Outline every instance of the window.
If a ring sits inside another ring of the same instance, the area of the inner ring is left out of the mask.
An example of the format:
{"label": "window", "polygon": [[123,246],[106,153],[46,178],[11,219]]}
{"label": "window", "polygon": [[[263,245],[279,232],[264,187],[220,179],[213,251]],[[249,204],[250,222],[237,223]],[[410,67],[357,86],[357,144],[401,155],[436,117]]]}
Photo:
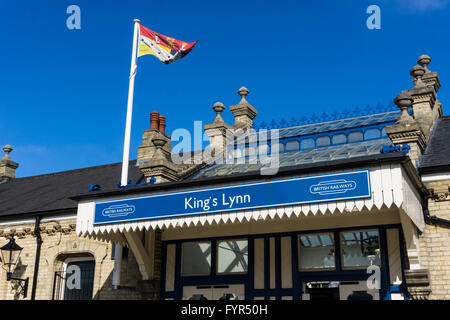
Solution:
{"label": "window", "polygon": [[364,134],[364,138],[365,140],[379,138],[381,134],[380,135],[380,130],[376,128],[374,128],[366,130]]}
{"label": "window", "polygon": [[332,143],[335,144],[342,144],[347,142],[347,136],[344,134],[337,134],[332,137]]}
{"label": "window", "polygon": [[331,141],[330,143],[330,137],[328,136],[322,136],[317,138],[316,143],[318,147],[330,145]]}
{"label": "window", "polygon": [[273,145],[272,143],[271,149],[273,153],[282,152],[284,151],[284,147],[283,143],[274,143]]}
{"label": "window", "polygon": [[363,139],[363,133],[359,131],[357,131],[349,133],[348,137],[348,141],[351,142],[362,141]]}
{"label": "window", "polygon": [[244,156],[250,156],[255,155],[255,148],[253,147],[246,147],[244,150]]}
{"label": "window", "polygon": [[301,142],[300,147],[302,150],[307,149],[311,149],[315,147],[315,143],[314,139],[310,138],[306,138],[308,139],[303,139]]}
{"label": "window", "polygon": [[380,258],[379,235],[377,230],[357,230],[359,231],[343,232],[341,234],[341,243],[342,267],[347,269],[364,268],[371,265],[380,265]]}
{"label": "window", "polygon": [[311,270],[320,270],[335,269],[335,256],[334,237],[332,233],[325,233],[323,234],[315,234],[299,235],[299,267],[300,271]]}
{"label": "window", "polygon": [[240,240],[233,240],[217,241],[217,273],[248,273],[248,241],[244,239]]}
{"label": "window", "polygon": [[288,141],[286,144],[286,151],[298,150],[299,148],[299,142],[295,140],[291,140],[293,141]]}
{"label": "window", "polygon": [[[59,286],[59,300],[91,300],[93,296],[94,273],[95,269],[95,261],[93,257],[72,257],[66,259],[63,263],[61,272],[56,272],[55,279],[55,286]],[[54,295],[55,293],[55,288],[54,289]]]}
{"label": "window", "polygon": [[182,275],[209,275],[211,268],[211,242],[186,242],[182,244]]}
{"label": "window", "polygon": [[235,149],[234,148],[231,152],[233,153],[231,153],[233,158],[238,158],[242,157],[242,150],[238,148]]}
{"label": "window", "polygon": [[264,145],[259,145],[258,148],[258,154],[261,155],[268,155],[269,153],[269,148],[267,144],[262,144]]}

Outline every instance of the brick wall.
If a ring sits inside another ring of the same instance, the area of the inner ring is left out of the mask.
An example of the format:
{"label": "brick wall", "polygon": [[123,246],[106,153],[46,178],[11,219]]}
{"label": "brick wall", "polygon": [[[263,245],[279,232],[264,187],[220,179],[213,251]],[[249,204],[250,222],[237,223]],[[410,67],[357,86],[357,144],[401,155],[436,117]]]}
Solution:
{"label": "brick wall", "polygon": [[[129,250],[128,258],[123,260],[121,272],[121,288],[117,290],[112,290],[112,274],[115,262],[111,258],[112,243],[102,242],[79,237],[75,233],[75,219],[62,220],[41,223],[41,235],[43,240],[40,259],[38,280],[36,288],[36,299],[52,299],[55,272],[60,270],[63,260],[68,257],[81,256],[93,256],[95,260],[95,269],[93,299],[141,299],[142,295],[137,289],[137,283],[140,278],[140,274],[133,253]],[[23,249],[20,259],[20,263],[12,276],[19,278],[29,277],[28,295],[26,299],[30,299],[32,287],[35,261],[36,241],[34,234],[34,224],[25,225],[0,226],[0,245],[6,244],[10,234],[14,232],[16,241]],[[6,274],[5,270],[0,270],[0,300],[24,299],[17,295],[17,289],[12,281],[6,282]]]}
{"label": "brick wall", "polygon": [[[421,253],[421,259],[422,267],[429,270],[431,285],[431,291],[430,299],[450,299],[450,229],[445,227],[426,224],[425,230],[420,237]],[[430,215],[450,220],[450,199],[449,192],[450,180],[445,180],[433,182],[425,183],[426,187],[434,190],[434,196],[429,200],[428,205]]]}

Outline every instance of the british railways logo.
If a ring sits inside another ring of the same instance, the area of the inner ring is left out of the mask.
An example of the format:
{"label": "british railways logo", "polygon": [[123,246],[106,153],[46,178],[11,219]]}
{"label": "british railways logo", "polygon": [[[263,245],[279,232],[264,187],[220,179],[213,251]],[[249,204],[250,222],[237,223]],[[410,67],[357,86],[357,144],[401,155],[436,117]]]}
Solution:
{"label": "british railways logo", "polygon": [[311,186],[309,190],[311,194],[318,194],[322,195],[335,194],[340,194],[355,189],[357,185],[355,181],[348,181],[344,179],[339,180],[325,181]]}
{"label": "british railways logo", "polygon": [[111,217],[126,216],[135,212],[135,206],[133,205],[123,204],[121,205],[113,205],[106,208],[102,210],[102,215],[105,216]]}

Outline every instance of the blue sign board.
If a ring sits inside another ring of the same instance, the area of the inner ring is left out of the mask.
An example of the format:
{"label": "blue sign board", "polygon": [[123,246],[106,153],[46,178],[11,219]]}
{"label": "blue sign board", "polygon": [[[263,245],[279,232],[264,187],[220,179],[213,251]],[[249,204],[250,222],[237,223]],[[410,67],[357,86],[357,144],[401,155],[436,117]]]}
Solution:
{"label": "blue sign board", "polygon": [[276,180],[187,191],[148,195],[117,200],[97,202],[95,206],[94,225],[130,221],[144,220],[220,212],[233,211],[280,206],[366,198],[371,197],[369,170],[360,170],[358,171]]}

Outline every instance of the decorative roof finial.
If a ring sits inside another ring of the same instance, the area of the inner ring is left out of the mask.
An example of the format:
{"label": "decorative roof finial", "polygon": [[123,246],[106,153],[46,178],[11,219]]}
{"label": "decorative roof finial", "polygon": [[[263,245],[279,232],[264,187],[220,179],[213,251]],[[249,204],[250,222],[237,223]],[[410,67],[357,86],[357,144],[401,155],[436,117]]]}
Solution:
{"label": "decorative roof finial", "polygon": [[248,89],[246,87],[242,86],[237,92],[241,97],[241,102],[245,102],[246,100],[246,96],[250,93]]}
{"label": "decorative roof finial", "polygon": [[407,91],[403,91],[394,99],[394,103],[400,108],[401,112],[402,112],[400,117],[397,121],[397,123],[411,123],[416,121],[409,115],[408,110],[409,106],[411,106],[413,102],[413,98]]}
{"label": "decorative roof finial", "polygon": [[431,58],[427,55],[421,55],[418,59],[417,61],[419,65],[420,65],[425,69],[425,73],[429,73],[431,72],[427,67],[430,62],[431,62]]}
{"label": "decorative roof finial", "polygon": [[224,111],[225,107],[222,102],[217,102],[213,105],[212,109],[216,112],[216,119],[215,117],[214,122],[224,122],[223,118],[221,117],[221,113]]}
{"label": "decorative roof finial", "polygon": [[422,76],[425,74],[425,70],[424,67],[417,65],[411,69],[410,74],[413,78],[414,86],[414,88],[420,87],[424,87],[425,85],[422,80]]}
{"label": "decorative roof finial", "polygon": [[153,153],[152,161],[158,160],[162,159],[167,160],[167,152],[164,151],[164,147],[168,141],[167,140],[165,136],[159,133],[153,137],[151,141],[156,148],[154,155]]}
{"label": "decorative roof finial", "polygon": [[5,153],[5,154],[1,160],[10,160],[9,154],[13,149],[10,145],[6,145],[2,148]]}

